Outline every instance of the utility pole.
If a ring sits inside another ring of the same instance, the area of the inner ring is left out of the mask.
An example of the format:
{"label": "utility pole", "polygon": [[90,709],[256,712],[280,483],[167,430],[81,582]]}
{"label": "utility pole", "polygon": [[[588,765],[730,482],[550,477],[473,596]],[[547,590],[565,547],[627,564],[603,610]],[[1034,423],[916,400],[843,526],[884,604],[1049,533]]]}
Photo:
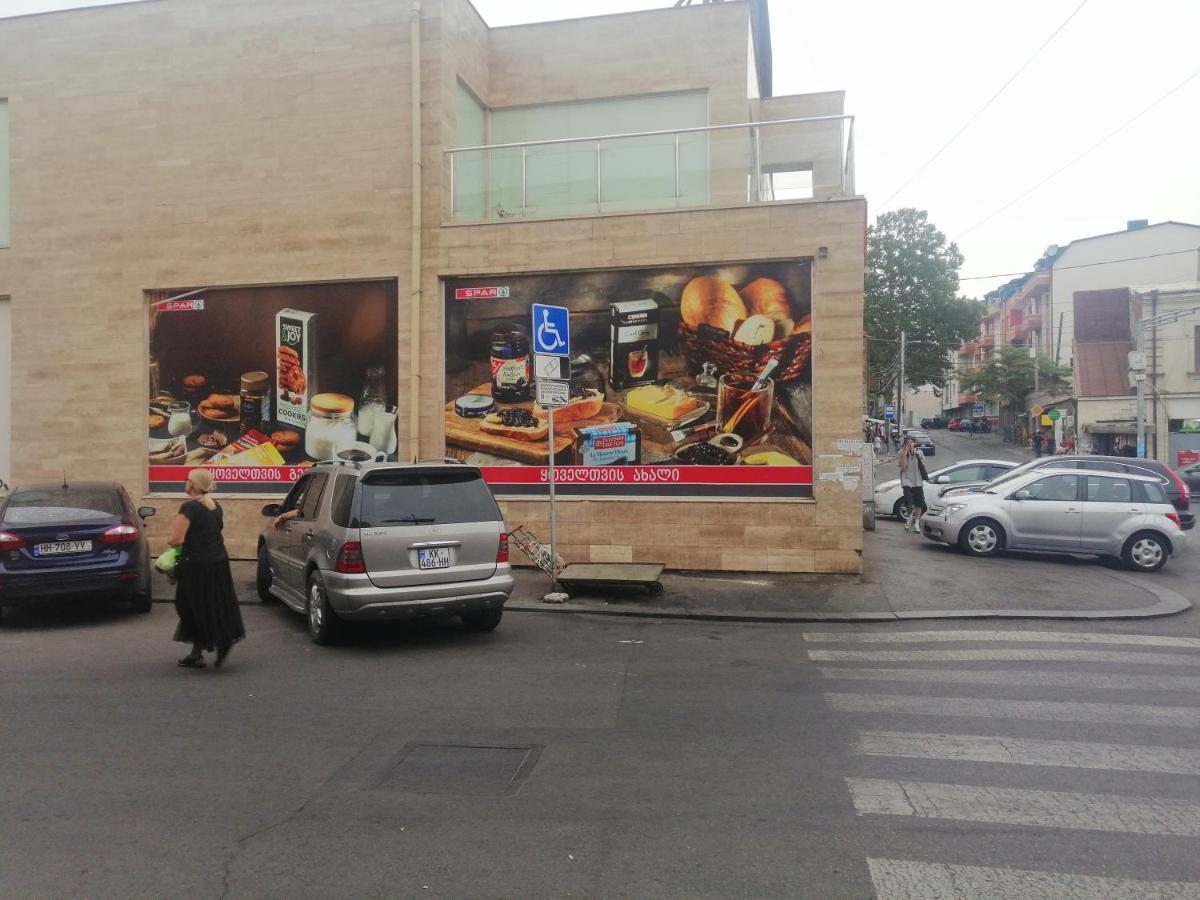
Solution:
{"label": "utility pole", "polygon": [[901,329],[900,336],[900,355],[897,408],[897,421],[898,427],[902,429],[904,420],[904,397],[906,354],[906,332]]}
{"label": "utility pole", "polygon": [[[1170,324],[1200,312],[1200,305],[1189,308],[1169,311],[1141,319],[1137,325],[1136,342],[1136,350],[1130,354],[1130,366],[1136,385],[1136,419],[1137,453],[1138,458],[1145,458],[1145,394],[1146,362],[1144,352],[1144,337],[1146,331]],[[1159,292],[1155,289],[1148,294],[1156,300]]]}

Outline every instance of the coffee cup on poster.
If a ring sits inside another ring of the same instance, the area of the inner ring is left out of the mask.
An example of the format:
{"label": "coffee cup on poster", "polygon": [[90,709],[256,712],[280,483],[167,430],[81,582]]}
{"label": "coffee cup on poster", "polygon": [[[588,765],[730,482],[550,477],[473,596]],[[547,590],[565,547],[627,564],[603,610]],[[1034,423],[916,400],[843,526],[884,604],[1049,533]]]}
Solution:
{"label": "coffee cup on poster", "polygon": [[386,454],[382,453],[369,443],[357,441],[340,444],[335,451],[335,457],[339,460],[355,463],[380,462],[386,460]]}

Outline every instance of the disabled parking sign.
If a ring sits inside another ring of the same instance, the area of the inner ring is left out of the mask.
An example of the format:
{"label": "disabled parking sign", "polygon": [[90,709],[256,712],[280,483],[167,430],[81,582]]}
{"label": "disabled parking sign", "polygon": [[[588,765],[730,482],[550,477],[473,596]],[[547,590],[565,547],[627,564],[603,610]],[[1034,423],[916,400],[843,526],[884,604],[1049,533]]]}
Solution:
{"label": "disabled parking sign", "polygon": [[566,357],[570,355],[569,321],[568,308],[534,303],[532,307],[532,322],[531,331],[535,353],[540,354]]}

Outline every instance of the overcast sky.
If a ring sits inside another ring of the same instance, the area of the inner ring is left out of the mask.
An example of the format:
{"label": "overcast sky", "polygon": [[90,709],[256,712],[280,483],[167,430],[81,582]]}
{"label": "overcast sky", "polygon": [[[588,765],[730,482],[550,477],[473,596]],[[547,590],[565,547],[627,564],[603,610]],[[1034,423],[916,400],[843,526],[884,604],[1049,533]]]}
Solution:
{"label": "overcast sky", "polygon": [[[1047,245],[1124,228],[1127,219],[1200,221],[1200,57],[1194,47],[1200,28],[1200,0],[1016,0],[988,4],[958,0],[842,0],[835,4],[793,0],[770,0],[776,95],[844,88],[848,112],[856,115],[857,184],[869,200],[871,215],[901,206],[923,207],[965,254],[963,277],[1027,271]],[[668,0],[474,0],[479,12],[493,26],[585,15],[672,6]],[[929,168],[886,205],[882,205],[1014,74],[1081,3],[1083,7],[1020,75]],[[10,15],[100,3],[63,0],[0,0],[0,14]],[[1193,74],[1191,81],[1123,131],[1072,162]],[[976,297],[1007,278],[963,281],[963,292]],[[1063,166],[1065,170],[1020,200],[1016,199]],[[644,61],[652,78],[653,60]]]}

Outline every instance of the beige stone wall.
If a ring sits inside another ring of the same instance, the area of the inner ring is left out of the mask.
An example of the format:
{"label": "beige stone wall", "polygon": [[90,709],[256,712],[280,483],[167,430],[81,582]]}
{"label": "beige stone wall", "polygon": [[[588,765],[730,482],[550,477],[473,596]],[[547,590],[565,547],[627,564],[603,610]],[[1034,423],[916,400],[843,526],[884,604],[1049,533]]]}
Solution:
{"label": "beige stone wall", "polygon": [[[429,456],[443,453],[443,278],[456,275],[814,257],[814,394],[817,454],[831,451],[836,438],[857,436],[861,403],[861,324],[864,206],[860,200],[469,226],[442,226],[446,202],[444,148],[453,146],[455,80],[461,77],[492,106],[707,87],[713,122],[746,121],[746,7],[735,3],[491,31],[466,0],[425,0],[421,19],[420,266],[416,330],[411,330],[412,140],[408,4],[385,0],[168,0],[0,21],[0,95],[9,99],[12,139],[12,248],[0,250],[0,294],[11,297],[13,337],[13,470],[17,481],[70,476],[119,479],[138,500],[145,495],[146,326],[143,293],[146,289],[395,277],[400,288],[398,388],[418,406],[417,435],[402,408],[400,446]],[[815,502],[564,501],[562,550],[570,559],[653,559],[677,567],[860,572],[859,495],[818,481]],[[231,499],[226,504],[231,552],[251,556],[264,500]],[[508,503],[509,520],[544,530],[545,502]],[[159,542],[179,499],[155,499],[154,539]]]}
{"label": "beige stone wall", "polygon": [[[190,286],[300,282],[373,277],[398,277],[405,298],[409,255],[408,6],[379,0],[270,0],[173,0],[0,20],[0,95],[10,99],[12,157],[12,247],[0,251],[0,294],[12,297],[13,389],[20,413],[13,422],[13,469],[17,481],[62,476],[118,479],[139,499],[145,492],[147,357],[144,289]],[[252,552],[260,501],[230,501],[232,543],[237,553]],[[173,512],[177,499],[159,505]]]}
{"label": "beige stone wall", "polygon": [[[429,318],[441,317],[441,278],[472,274],[680,265],[792,258],[814,259],[814,453],[817,457],[816,474],[831,468],[819,455],[837,453],[836,439],[860,437],[862,406],[862,305],[865,202],[853,199],[835,202],[800,202],[756,207],[443,227],[438,240],[438,258],[425,267],[423,293]],[[656,561],[675,568],[861,573],[861,493],[816,480],[814,501],[762,502],[658,500],[565,500],[560,503],[561,553],[568,561]],[[421,445],[424,456],[444,452],[443,364],[440,344],[426,345],[422,361]],[[548,506],[544,499],[503,503],[509,525],[525,524],[544,537],[548,527]],[[827,247],[827,258],[819,259],[819,248]]]}

